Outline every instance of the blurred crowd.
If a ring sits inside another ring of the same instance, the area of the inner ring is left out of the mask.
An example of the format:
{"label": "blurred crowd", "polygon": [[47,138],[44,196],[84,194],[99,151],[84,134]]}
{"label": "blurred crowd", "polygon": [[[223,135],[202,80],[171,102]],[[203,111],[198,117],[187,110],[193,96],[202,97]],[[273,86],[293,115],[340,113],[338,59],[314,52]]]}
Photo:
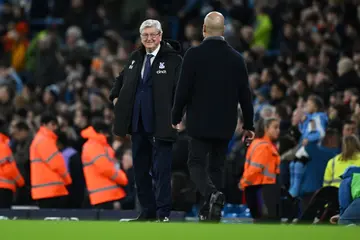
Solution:
{"label": "blurred crowd", "polygon": [[[314,130],[322,125],[322,134],[316,141],[326,140],[326,134],[344,136],[357,135],[360,122],[360,9],[358,0],[277,0],[266,1],[254,0],[179,0],[175,1],[155,0],[0,0],[0,117],[11,140],[10,144],[19,169],[25,179],[26,185],[23,191],[19,190],[15,204],[32,204],[29,195],[29,146],[35,133],[39,127],[40,113],[49,112],[57,117],[61,131],[66,137],[65,143],[80,153],[84,140],[79,133],[100,118],[110,126],[113,120],[113,107],[108,98],[114,79],[123,69],[130,53],[141,44],[138,28],[143,20],[150,18],[161,20],[165,37],[181,42],[183,53],[190,47],[199,45],[202,40],[202,19],[210,10],[217,10],[226,17],[225,39],[242,54],[247,64],[250,84],[254,94],[255,120],[274,116],[281,119],[278,146],[282,159],[281,182],[287,190],[291,188],[291,160],[295,160],[294,149],[310,144],[309,139],[305,139],[300,128],[306,119],[307,114],[324,113],[324,122],[315,122]],[[184,120],[174,147],[173,178],[173,196],[175,209],[188,211],[198,198],[188,175],[186,124]],[[237,185],[241,176],[246,148],[241,143],[241,117],[230,145],[226,165],[224,190],[229,203],[242,203],[242,197]],[[129,139],[122,139],[112,136],[109,140],[121,168],[132,178],[131,144]],[[327,158],[323,166],[305,164],[306,170],[320,168],[309,173],[324,176]],[[293,197],[303,197],[318,190],[301,191],[299,186],[292,193]],[[135,185],[126,190],[135,204]],[[333,148],[340,149],[341,140],[326,142]],[[309,150],[307,158],[315,157]]]}

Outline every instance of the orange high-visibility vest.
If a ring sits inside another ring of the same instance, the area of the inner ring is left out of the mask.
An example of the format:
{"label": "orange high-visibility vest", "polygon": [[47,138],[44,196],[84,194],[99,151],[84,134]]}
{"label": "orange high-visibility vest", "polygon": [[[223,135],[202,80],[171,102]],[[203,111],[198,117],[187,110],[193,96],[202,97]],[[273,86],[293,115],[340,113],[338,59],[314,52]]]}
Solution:
{"label": "orange high-visibility vest", "polygon": [[280,166],[280,157],[277,150],[274,146],[271,141],[267,136],[262,138],[256,139],[252,142],[247,151],[245,164],[244,168],[244,172],[241,181],[241,187],[243,188],[254,185],[275,184],[276,182],[276,177],[280,172],[279,168]]}
{"label": "orange high-visibility vest", "polygon": [[84,174],[91,204],[93,205],[118,200],[123,198],[127,195],[124,190],[119,186],[124,186],[128,184],[128,180],[126,174],[121,170],[117,170],[115,165],[114,158],[115,154],[113,150],[107,142],[106,136],[98,133],[91,126],[81,132],[82,137],[88,139],[86,143],[83,145],[82,158]]}
{"label": "orange high-visibility vest", "polygon": [[31,193],[34,200],[64,196],[69,195],[65,185],[71,184],[72,180],[66,167],[64,159],[56,144],[57,138],[56,134],[44,127],[40,127],[32,142],[30,147],[31,189]]}
{"label": "orange high-visibility vest", "polygon": [[4,135],[0,133],[0,189],[8,189],[14,191],[12,192],[16,192],[16,187],[20,187],[24,186],[25,182],[18,169],[11,150],[9,146],[8,145],[9,139]]}

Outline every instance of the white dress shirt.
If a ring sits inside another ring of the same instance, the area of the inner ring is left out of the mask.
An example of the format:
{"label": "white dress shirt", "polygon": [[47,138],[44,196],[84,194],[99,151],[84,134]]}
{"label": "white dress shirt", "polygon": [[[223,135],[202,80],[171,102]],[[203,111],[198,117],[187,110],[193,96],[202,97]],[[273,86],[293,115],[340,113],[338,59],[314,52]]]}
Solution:
{"label": "white dress shirt", "polygon": [[151,66],[153,62],[160,49],[161,45],[160,47],[160,43],[159,46],[152,52],[147,52],[145,56],[144,59],[142,68],[141,72],[141,76],[143,79],[143,75],[146,61],[147,56],[146,55],[148,54],[152,54],[153,56],[150,60]]}

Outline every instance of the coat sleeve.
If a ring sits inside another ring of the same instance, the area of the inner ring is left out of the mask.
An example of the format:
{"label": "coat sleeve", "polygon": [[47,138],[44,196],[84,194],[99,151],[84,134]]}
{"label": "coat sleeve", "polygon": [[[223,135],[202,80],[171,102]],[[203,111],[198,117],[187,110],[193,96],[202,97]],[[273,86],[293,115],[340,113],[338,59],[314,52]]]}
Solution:
{"label": "coat sleeve", "polygon": [[[179,57],[178,63],[175,70],[174,83],[173,95],[174,97],[175,96],[176,88],[177,88],[179,81],[181,69],[182,62],[182,58],[179,54],[178,59]],[[174,106],[174,103],[175,97],[174,98],[173,96],[173,101],[172,103]]]}
{"label": "coat sleeve", "polygon": [[17,183],[15,184],[19,187],[23,187],[25,184],[25,183],[24,179],[20,173],[20,172],[17,167],[16,162],[14,160],[11,162],[11,166],[13,174],[13,180]]}
{"label": "coat sleeve", "polygon": [[183,116],[183,111],[189,100],[192,94],[192,90],[194,82],[194,76],[195,70],[193,62],[194,60],[194,49],[191,48],[185,53],[181,67],[180,75],[178,83],[176,88],[174,104],[172,111],[172,125],[176,125],[180,123]]}
{"label": "coat sleeve", "polygon": [[7,161],[2,164],[0,164],[1,168],[2,174],[10,179],[15,181],[17,186],[20,187],[24,186],[25,183],[23,178],[18,169],[14,158],[12,152],[10,148],[6,147],[6,148],[2,150],[4,151],[7,157]]}
{"label": "coat sleeve", "polygon": [[118,184],[124,186],[128,184],[128,179],[124,171],[120,170],[117,170],[114,165],[109,158],[105,151],[101,151],[101,148],[98,148],[97,151],[93,151],[97,154],[93,154],[92,159],[93,159],[96,170],[102,175],[112,180]]}
{"label": "coat sleeve", "polygon": [[239,77],[240,77],[241,84],[239,84],[239,87],[238,92],[239,98],[238,100],[241,108],[244,121],[244,126],[243,128],[247,130],[254,130],[254,112],[252,94],[249,83],[248,77],[248,73],[246,65],[243,59],[241,57],[241,73]]}
{"label": "coat sleeve", "polygon": [[338,195],[339,193],[339,199],[340,213],[340,217],[352,202],[351,189],[351,187],[352,177],[348,177],[343,180],[342,181],[340,185]]}
{"label": "coat sleeve", "polygon": [[118,97],[119,94],[123,84],[124,69],[119,75],[119,76],[115,78],[113,85],[113,87],[110,92],[109,99],[112,103],[114,99]]}
{"label": "coat sleeve", "polygon": [[72,184],[72,180],[69,173],[66,168],[65,161],[61,153],[54,142],[50,142],[46,141],[47,142],[42,142],[38,145],[39,151],[38,151],[42,160],[49,166],[49,168],[58,174],[62,177],[66,185]]}

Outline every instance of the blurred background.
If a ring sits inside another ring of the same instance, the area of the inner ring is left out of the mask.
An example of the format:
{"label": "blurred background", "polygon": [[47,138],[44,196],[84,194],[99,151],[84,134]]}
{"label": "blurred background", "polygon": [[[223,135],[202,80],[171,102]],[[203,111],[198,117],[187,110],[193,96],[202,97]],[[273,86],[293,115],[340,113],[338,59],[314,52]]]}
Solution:
{"label": "blurred background", "polygon": [[[199,45],[202,40],[202,22],[205,15],[212,10],[220,11],[226,18],[225,38],[245,59],[248,68],[250,84],[254,94],[255,120],[275,115],[281,119],[281,138],[278,145],[281,153],[297,145],[300,137],[295,131],[304,116],[305,103],[308,96],[317,94],[323,101],[323,110],[329,117],[328,128],[336,129],[342,134],[357,134],[360,117],[360,67],[360,9],[358,0],[171,0],[0,0],[0,118],[11,139],[11,144],[18,167],[26,180],[26,186],[18,190],[14,205],[33,205],[29,192],[29,147],[33,135],[39,127],[39,115],[48,110],[57,116],[62,131],[66,136],[66,146],[81,152],[83,141],[80,131],[91,125],[93,121],[100,118],[110,125],[113,120],[113,108],[108,98],[114,79],[122,70],[130,53],[140,45],[139,25],[147,18],[160,19],[164,32],[163,39],[173,39],[181,42],[183,53],[190,47]],[[187,168],[187,145],[186,126],[182,125],[178,141],[174,144],[173,187],[174,209],[190,212],[198,198],[193,185],[189,179]],[[241,176],[245,149],[240,140],[242,122],[240,117],[234,137],[230,143],[226,166],[224,191],[230,204],[241,204],[243,199],[237,185]],[[133,179],[132,168],[131,145],[130,140],[113,137],[111,143],[115,151],[119,166]],[[136,209],[135,187],[132,181],[126,190],[130,202],[126,209]],[[282,172],[283,186],[288,187],[286,166]],[[89,207],[86,193],[81,207]]]}

